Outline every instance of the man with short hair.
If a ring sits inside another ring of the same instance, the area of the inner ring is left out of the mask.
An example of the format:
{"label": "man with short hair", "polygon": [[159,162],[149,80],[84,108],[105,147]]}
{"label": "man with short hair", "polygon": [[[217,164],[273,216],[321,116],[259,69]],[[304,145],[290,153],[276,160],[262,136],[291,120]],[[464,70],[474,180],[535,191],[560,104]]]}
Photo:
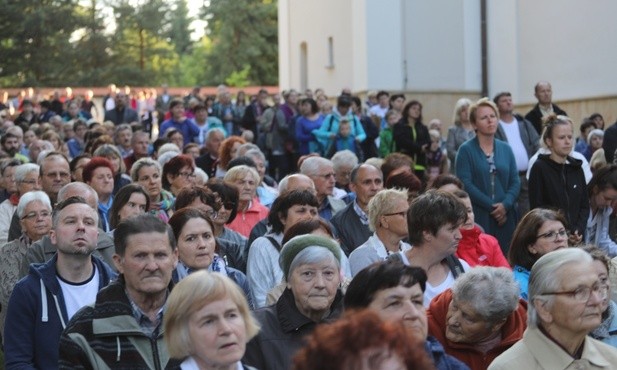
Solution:
{"label": "man with short hair", "polygon": [[540,146],[540,137],[530,122],[519,115],[514,113],[514,107],[511,94],[510,92],[501,92],[495,96],[494,101],[498,108],[499,114],[499,123],[495,137],[508,143],[513,151],[521,184],[517,205],[519,217],[521,217],[529,211],[529,203],[528,182],[526,176],[528,168],[529,159],[536,153]]}
{"label": "man with short hair", "polygon": [[382,90],[377,93],[378,104],[370,107],[368,112],[370,117],[377,116],[380,120],[384,118],[386,113],[390,108],[390,94],[386,91]]}
{"label": "man with short hair", "polygon": [[535,96],[538,101],[534,108],[525,115],[525,119],[531,122],[539,135],[542,135],[542,119],[550,114],[563,115],[567,116],[567,113],[560,108],[555,104],[552,103],[552,87],[550,83],[546,81],[540,81],[535,86]]}
{"label": "man with short hair", "polygon": [[20,153],[21,146],[20,141],[20,136],[16,133],[11,130],[13,128],[21,130],[18,126],[13,126],[0,138],[0,142],[3,151],[7,153],[9,157],[18,159],[24,163],[28,163],[28,158]]}
{"label": "man with short hair", "polygon": [[95,303],[81,310],[73,319],[62,334],[60,345],[60,367],[69,369],[82,368],[117,368],[121,363],[126,367],[138,369],[162,369],[174,366],[178,367],[182,360],[170,360],[163,337],[163,319],[166,301],[171,289],[172,273],[176,267],[178,259],[175,239],[171,230],[166,224],[155,216],[146,214],[130,218],[120,223],[114,233],[116,252],[114,262],[120,274],[119,278],[97,294]]}
{"label": "man with short hair", "polygon": [[194,122],[185,116],[185,112],[184,103],[179,99],[173,99],[168,107],[171,114],[170,118],[162,123],[159,128],[159,138],[164,137],[169,129],[173,128],[179,131],[183,136],[183,145],[193,142],[194,139],[199,136],[200,130]]}
{"label": "man with short hair", "polygon": [[72,197],[57,205],[52,217],[52,229],[49,236],[57,248],[57,254],[47,263],[32,266],[27,277],[19,281],[15,286],[7,308],[4,344],[6,369],[19,368],[58,369],[58,352],[60,336],[69,321],[80,308],[92,302],[98,291],[109,284],[117,276],[110,267],[92,254],[96,246],[98,215],[82,198]]}
{"label": "man with short hair", "polygon": [[120,152],[123,159],[129,156],[133,153],[132,144],[131,146],[133,133],[132,129],[129,124],[121,124],[116,127],[114,134],[114,143]]}
{"label": "man with short hair", "polygon": [[206,137],[209,131],[214,128],[219,128],[225,131],[222,121],[216,116],[209,116],[207,107],[203,104],[198,104],[193,108],[194,116],[192,120],[195,124],[200,130],[200,132],[195,138],[195,142],[200,146],[202,146],[206,140]]}
{"label": "man with short hair", "polygon": [[336,229],[341,243],[341,247],[347,256],[354,250],[361,245],[365,243],[372,234],[369,228],[368,211],[368,203],[377,193],[383,189],[383,175],[381,170],[370,164],[361,164],[352,169],[349,186],[351,191],[355,193],[355,200],[349,204],[338,213],[332,217],[332,223]]}
{"label": "man with short hair", "polygon": [[64,155],[58,152],[52,152],[47,154],[40,164],[41,185],[43,191],[45,191],[50,198],[52,204],[55,204],[57,200],[57,196],[60,189],[71,181],[69,160]]}
{"label": "man with short hair", "polygon": [[205,140],[203,148],[205,152],[195,160],[195,165],[203,170],[207,174],[209,178],[214,178],[216,174],[216,169],[217,169],[219,149],[223,140],[225,139],[225,132],[219,128],[214,128],[209,130],[205,137]]}
{"label": "man with short hair", "polygon": [[128,98],[125,92],[118,90],[114,98],[115,107],[105,111],[104,117],[104,121],[109,121],[113,122],[116,126],[120,124],[125,123],[139,122],[139,118],[137,112],[131,108],[127,106],[127,102]]}
{"label": "man with short hair", "polygon": [[343,200],[334,198],[333,194],[335,183],[335,174],[333,165],[330,160],[320,157],[309,157],[303,161],[300,167],[300,173],[307,176],[313,181],[319,203],[319,215],[326,220],[330,221],[333,215],[345,207],[345,203]]}
{"label": "man with short hair", "polygon": [[[43,263],[48,261],[53,258],[57,248],[53,243],[49,236],[45,236],[37,241],[32,243],[26,252],[20,267],[20,276],[22,277],[27,275],[31,264]],[[96,192],[88,185],[82,182],[72,182],[63,187],[58,194],[58,203],[75,196],[82,197],[91,208],[96,211],[98,204],[98,197]],[[113,268],[113,255],[115,251],[113,240],[109,235],[99,228],[96,247],[93,254],[105,262]]]}
{"label": "man with short hair", "polygon": [[132,154],[124,158],[127,174],[129,174],[133,164],[138,160],[142,158],[148,157],[148,153],[150,141],[149,138],[149,134],[143,131],[138,131],[133,134],[131,140]]}

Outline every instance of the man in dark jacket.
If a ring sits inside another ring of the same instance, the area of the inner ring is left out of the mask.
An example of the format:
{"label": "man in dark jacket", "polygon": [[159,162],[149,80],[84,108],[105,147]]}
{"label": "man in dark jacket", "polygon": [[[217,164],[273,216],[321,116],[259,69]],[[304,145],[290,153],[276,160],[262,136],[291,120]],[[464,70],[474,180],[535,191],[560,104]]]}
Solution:
{"label": "man in dark jacket", "polygon": [[163,339],[163,318],[166,300],[170,291],[172,273],[177,264],[177,253],[175,241],[172,231],[165,223],[153,215],[146,214],[133,217],[120,223],[113,234],[116,247],[114,262],[121,275],[117,280],[98,293],[94,304],[83,309],[71,321],[62,335],[60,342],[60,360],[59,365],[61,369],[91,368],[117,368],[119,364],[131,369],[163,369],[167,366],[179,366],[180,360],[170,360],[166,345]]}
{"label": "man in dark jacket", "polygon": [[535,86],[535,92],[534,94],[538,101],[534,108],[525,115],[525,119],[531,122],[539,135],[542,135],[542,119],[546,116],[553,113],[557,115],[567,115],[567,113],[561,109],[555,104],[552,103],[552,88],[550,83],[546,81],[540,81]]}
{"label": "man in dark jacket", "polygon": [[109,284],[116,276],[109,266],[91,254],[96,248],[98,215],[82,198],[72,197],[57,205],[53,214],[50,238],[57,248],[57,254],[49,261],[44,264],[33,265],[28,276],[17,283],[9,301],[5,329],[5,363],[7,369],[29,368],[44,369],[58,369],[58,351],[61,332],[73,316],[80,308],[93,301],[98,291]]}
{"label": "man in dark jacket", "polygon": [[127,96],[124,92],[118,91],[115,97],[115,108],[106,111],[104,117],[104,121],[112,121],[116,126],[120,124],[125,123],[139,122],[139,118],[137,112],[129,107],[127,107]]}
{"label": "man in dark jacket", "polygon": [[349,204],[339,212],[335,214],[331,221],[335,228],[339,236],[342,248],[347,256],[355,249],[359,246],[365,243],[372,234],[368,226],[368,203],[379,191],[383,189],[383,176],[381,170],[369,164],[362,164],[357,166],[351,171],[350,190],[356,194],[355,200]]}

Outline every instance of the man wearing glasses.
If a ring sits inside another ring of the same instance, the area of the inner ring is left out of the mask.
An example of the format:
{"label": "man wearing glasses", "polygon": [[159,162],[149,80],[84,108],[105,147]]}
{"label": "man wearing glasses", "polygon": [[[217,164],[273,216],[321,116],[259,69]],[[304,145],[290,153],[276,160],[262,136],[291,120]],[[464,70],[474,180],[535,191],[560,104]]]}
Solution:
{"label": "man wearing glasses", "polygon": [[331,220],[334,214],[346,206],[345,202],[341,199],[337,199],[332,196],[336,182],[333,164],[330,160],[320,157],[309,157],[304,160],[300,167],[300,173],[309,177],[314,182],[316,193],[319,203],[319,216],[329,221]]}
{"label": "man wearing glasses", "polygon": [[510,369],[612,369],[617,363],[617,349],[588,336],[588,333],[600,325],[602,320],[601,304],[607,293],[607,286],[599,280],[597,271],[593,267],[592,257],[585,251],[575,248],[567,248],[546,254],[535,263],[531,271],[529,287],[528,326],[523,335],[523,339],[494,360],[489,369],[493,370]]}

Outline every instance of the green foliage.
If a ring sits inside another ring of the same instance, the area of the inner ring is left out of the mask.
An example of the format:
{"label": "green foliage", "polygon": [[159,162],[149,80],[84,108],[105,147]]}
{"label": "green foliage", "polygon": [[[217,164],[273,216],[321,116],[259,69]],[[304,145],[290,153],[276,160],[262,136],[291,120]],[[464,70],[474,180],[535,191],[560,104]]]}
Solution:
{"label": "green foliage", "polygon": [[278,67],[277,4],[266,0],[210,0],[210,5],[204,9],[204,15],[208,22],[208,36],[212,39],[213,47],[207,58],[208,69],[206,73],[206,83],[214,85],[243,70],[246,65],[251,66],[247,80],[252,84],[261,85],[273,85],[278,83]]}
{"label": "green foliage", "polygon": [[233,86],[262,85],[276,85],[278,80],[277,9],[274,0],[211,0],[204,5],[202,16],[208,21],[207,35],[198,41],[191,41],[191,21],[186,0],[0,0],[0,86],[102,86],[112,82],[121,85],[155,85],[166,83],[172,86],[217,85],[223,82]]}

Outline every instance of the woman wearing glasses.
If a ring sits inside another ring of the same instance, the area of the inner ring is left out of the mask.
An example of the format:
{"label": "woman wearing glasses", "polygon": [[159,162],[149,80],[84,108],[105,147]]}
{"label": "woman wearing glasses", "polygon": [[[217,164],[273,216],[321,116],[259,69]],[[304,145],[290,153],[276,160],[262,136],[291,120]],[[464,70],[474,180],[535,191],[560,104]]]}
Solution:
{"label": "woman wearing glasses", "polygon": [[195,167],[194,161],[192,157],[188,155],[178,155],[167,162],[163,167],[162,184],[164,189],[171,192],[175,197],[184,188],[194,185],[195,177],[194,171]]}
{"label": "woman wearing glasses", "polygon": [[539,155],[537,160],[532,166],[529,177],[529,187],[530,209],[541,207],[562,210],[567,221],[566,226],[569,232],[571,244],[575,244],[580,242],[585,231],[589,214],[589,197],[581,161],[570,156],[574,145],[573,132],[573,126],[571,120],[565,116],[550,115],[545,120],[543,125],[542,140],[543,146],[550,150],[550,154]]}
{"label": "woman wearing glasses", "polygon": [[473,104],[470,108],[469,116],[477,136],[461,145],[456,156],[456,174],[464,184],[465,190],[469,193],[476,221],[484,230],[488,234],[495,236],[505,254],[513,232],[517,223],[516,205],[520,189],[520,181],[514,155],[509,145],[494,138],[499,124],[499,116],[497,108],[493,102],[485,98]]}
{"label": "woman wearing glasses", "polygon": [[568,239],[565,218],[559,213],[553,210],[537,208],[530,211],[522,218],[514,232],[508,255],[510,265],[513,266],[514,276],[520,286],[521,298],[528,300],[528,288],[530,271],[535,262],[542,256],[550,252],[560,249],[568,247]]}
{"label": "woman wearing glasses", "polygon": [[4,332],[4,323],[8,302],[14,286],[20,278],[19,269],[30,245],[50,232],[52,224],[51,211],[52,213],[51,203],[47,194],[41,191],[29,191],[20,197],[16,212],[19,219],[22,231],[21,237],[3,245],[1,249],[0,258],[0,304],[3,309],[0,312],[0,332]]}
{"label": "woman wearing glasses", "polygon": [[350,254],[349,259],[352,276],[355,276],[361,270],[375,262],[385,260],[388,255],[411,249],[411,245],[402,241],[408,236],[407,217],[407,213],[409,209],[408,195],[406,190],[387,189],[379,192],[369,201],[368,208],[369,227],[374,233],[365,243],[361,245]]}

